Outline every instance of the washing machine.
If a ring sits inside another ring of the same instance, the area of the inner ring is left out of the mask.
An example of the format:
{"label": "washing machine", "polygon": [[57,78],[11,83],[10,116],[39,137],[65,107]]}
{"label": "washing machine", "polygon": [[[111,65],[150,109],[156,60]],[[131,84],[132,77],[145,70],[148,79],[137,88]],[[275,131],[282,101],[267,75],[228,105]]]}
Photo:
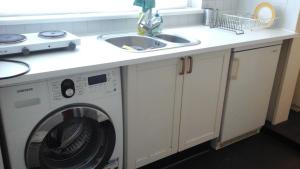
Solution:
{"label": "washing machine", "polygon": [[115,69],[105,70],[51,79],[14,86],[0,88],[0,98],[3,128],[8,150],[9,161],[12,169],[116,169],[122,169],[123,151],[123,136],[122,103],[121,92],[120,69]]}

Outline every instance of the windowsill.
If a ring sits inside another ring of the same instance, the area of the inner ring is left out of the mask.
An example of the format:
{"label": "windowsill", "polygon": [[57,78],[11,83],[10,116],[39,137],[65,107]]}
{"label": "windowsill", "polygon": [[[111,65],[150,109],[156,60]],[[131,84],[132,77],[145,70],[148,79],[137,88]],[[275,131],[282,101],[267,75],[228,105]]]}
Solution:
{"label": "windowsill", "polygon": [[[98,13],[76,14],[69,14],[53,15],[31,16],[26,16],[4,17],[0,17],[0,25],[11,25],[30,24],[47,23],[68,22],[88,21],[99,20],[123,19],[137,18],[138,14],[138,12],[124,12],[120,13]],[[164,10],[160,10],[160,14],[163,16],[180,15],[194,14],[198,14],[203,12],[201,8],[187,8],[185,9],[176,9]]]}

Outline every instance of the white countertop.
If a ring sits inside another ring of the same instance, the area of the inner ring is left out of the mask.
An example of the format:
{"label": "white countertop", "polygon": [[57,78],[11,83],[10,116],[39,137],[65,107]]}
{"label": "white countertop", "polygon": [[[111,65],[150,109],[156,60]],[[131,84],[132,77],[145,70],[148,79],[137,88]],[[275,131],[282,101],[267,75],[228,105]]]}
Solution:
{"label": "white countertop", "polygon": [[[293,38],[297,36],[297,33],[282,29],[266,29],[246,32],[242,35],[237,35],[233,32],[219,29],[212,29],[202,26],[195,26],[193,27],[179,28],[166,30],[166,32],[195,38],[201,40],[201,44],[192,46],[170,49],[141,53],[133,53],[119,49],[101,40],[97,40],[97,36],[83,36],[82,38],[81,45],[74,51],[62,50],[32,54],[25,57],[16,57],[11,59],[21,60],[27,63],[31,66],[31,70],[28,74],[15,78],[4,80],[0,80],[0,87],[8,86],[27,82],[75,74],[98,70],[147,62],[191,55],[221,50],[270,42]],[[14,67],[0,67],[0,71],[5,69],[6,71]]]}

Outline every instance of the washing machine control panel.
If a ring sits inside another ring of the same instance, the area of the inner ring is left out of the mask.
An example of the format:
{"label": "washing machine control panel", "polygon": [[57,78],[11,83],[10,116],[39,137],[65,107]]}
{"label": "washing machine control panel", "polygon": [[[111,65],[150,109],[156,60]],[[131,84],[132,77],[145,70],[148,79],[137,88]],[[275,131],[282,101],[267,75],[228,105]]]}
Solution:
{"label": "washing machine control panel", "polygon": [[120,80],[120,76],[119,69],[112,69],[110,70],[102,71],[85,74],[71,76],[64,78],[53,79],[47,82],[51,90],[52,90],[51,94],[52,99],[57,101],[61,100],[82,97],[91,97],[96,96],[94,97],[104,96],[118,92],[121,90],[120,84],[121,84]]}

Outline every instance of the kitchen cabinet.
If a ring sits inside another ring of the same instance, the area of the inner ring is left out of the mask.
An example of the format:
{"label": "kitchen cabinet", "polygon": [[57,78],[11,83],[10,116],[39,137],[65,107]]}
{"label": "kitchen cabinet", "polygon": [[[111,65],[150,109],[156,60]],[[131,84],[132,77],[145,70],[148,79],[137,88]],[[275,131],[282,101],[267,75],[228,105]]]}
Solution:
{"label": "kitchen cabinet", "polygon": [[128,66],[123,69],[124,105],[125,117],[125,165],[127,169],[132,169],[137,168],[188,148],[199,144],[217,137],[219,133],[225,88],[230,55],[230,51],[217,52],[192,56],[149,63]]}
{"label": "kitchen cabinet", "polygon": [[125,97],[124,101],[125,105],[125,147],[127,147],[125,158],[125,163],[128,169],[134,169],[167,156],[177,151],[178,143],[178,131],[179,123],[180,105],[181,89],[183,81],[183,76],[178,76],[177,73],[180,69],[180,60],[176,59],[162,61],[129,66],[122,71],[124,75]]}
{"label": "kitchen cabinet", "polygon": [[189,58],[193,60],[193,68],[191,73],[187,73],[184,77],[184,81],[182,99],[181,117],[180,126],[179,149],[181,151],[204,142],[212,139],[218,137],[222,110],[223,100],[228,69],[229,59],[229,53],[225,55],[223,51],[219,53],[212,53],[199,55]]}
{"label": "kitchen cabinet", "polygon": [[265,122],[267,113],[275,75],[280,52],[281,46],[280,44],[267,47],[261,47],[253,49],[249,49],[235,50],[232,56],[230,77],[227,94],[225,107],[223,117],[223,122],[221,132],[220,142],[218,146],[222,147],[258,132]]}

